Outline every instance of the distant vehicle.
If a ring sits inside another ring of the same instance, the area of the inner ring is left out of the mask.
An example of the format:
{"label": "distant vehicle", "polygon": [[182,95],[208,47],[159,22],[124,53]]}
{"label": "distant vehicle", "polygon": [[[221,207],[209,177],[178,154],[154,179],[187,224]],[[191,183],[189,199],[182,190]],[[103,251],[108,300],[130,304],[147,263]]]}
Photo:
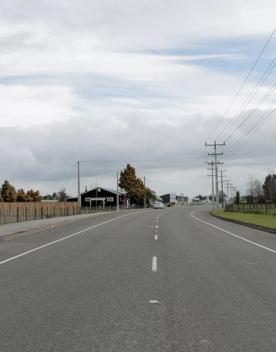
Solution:
{"label": "distant vehicle", "polygon": [[176,205],[176,203],[175,202],[171,202],[167,204],[166,203],[167,207],[172,207]]}
{"label": "distant vehicle", "polygon": [[202,200],[202,203],[208,204],[212,202],[208,199],[204,199],[206,200]]}
{"label": "distant vehicle", "polygon": [[192,200],[193,203],[201,203],[201,199],[197,198],[199,197],[194,197]]}
{"label": "distant vehicle", "polygon": [[161,202],[157,202],[153,204],[153,208],[156,209],[163,209],[164,208],[164,204]]}

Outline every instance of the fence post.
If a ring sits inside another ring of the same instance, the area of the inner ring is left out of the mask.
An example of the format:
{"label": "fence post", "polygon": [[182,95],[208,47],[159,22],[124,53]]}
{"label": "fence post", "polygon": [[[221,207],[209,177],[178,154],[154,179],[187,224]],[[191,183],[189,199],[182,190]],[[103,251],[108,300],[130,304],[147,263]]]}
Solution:
{"label": "fence post", "polygon": [[16,212],[17,223],[18,221],[19,223],[19,207],[17,207]]}

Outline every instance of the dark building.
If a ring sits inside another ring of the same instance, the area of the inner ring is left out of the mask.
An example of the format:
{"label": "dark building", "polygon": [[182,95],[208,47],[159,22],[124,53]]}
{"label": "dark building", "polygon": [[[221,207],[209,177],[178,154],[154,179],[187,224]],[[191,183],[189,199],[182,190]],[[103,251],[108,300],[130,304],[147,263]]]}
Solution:
{"label": "dark building", "polygon": [[[103,187],[97,187],[95,188],[85,192],[81,193],[81,206],[86,207],[116,207],[117,203],[117,193],[119,196],[119,205],[120,207],[129,205],[128,204],[128,200],[125,193],[124,193],[120,191],[118,192],[109,188]],[[67,202],[74,202],[79,201],[77,197],[73,198],[69,198],[68,197]]]}
{"label": "dark building", "polygon": [[183,205],[188,204],[188,197],[183,195],[184,194],[179,194],[181,195],[177,195],[176,198],[177,203]]}
{"label": "dark building", "polygon": [[160,196],[160,197],[162,200],[164,204],[175,204],[176,202],[176,193],[168,193],[170,194],[165,194]]}

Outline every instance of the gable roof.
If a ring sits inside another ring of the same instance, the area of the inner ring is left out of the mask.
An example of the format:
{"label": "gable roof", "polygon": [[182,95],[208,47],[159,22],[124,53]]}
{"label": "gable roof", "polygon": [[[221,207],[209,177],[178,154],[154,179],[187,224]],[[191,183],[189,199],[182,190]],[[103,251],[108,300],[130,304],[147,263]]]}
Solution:
{"label": "gable roof", "polygon": [[110,192],[117,195],[117,194],[120,195],[124,195],[127,193],[123,191],[118,191],[107,187],[96,186],[98,187],[95,187],[91,189],[86,192],[82,192],[81,194],[83,195],[95,190],[99,188],[108,192]]}

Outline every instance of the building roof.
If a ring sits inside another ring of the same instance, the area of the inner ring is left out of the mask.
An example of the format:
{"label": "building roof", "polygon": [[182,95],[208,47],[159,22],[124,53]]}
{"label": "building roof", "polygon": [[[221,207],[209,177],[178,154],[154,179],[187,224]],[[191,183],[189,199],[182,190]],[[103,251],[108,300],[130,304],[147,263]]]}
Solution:
{"label": "building roof", "polygon": [[106,191],[117,195],[117,194],[120,195],[124,195],[127,193],[123,191],[118,191],[107,187],[96,186],[98,187],[95,187],[85,192],[80,193],[82,194],[82,195],[90,192],[97,189],[98,188],[102,189]]}

